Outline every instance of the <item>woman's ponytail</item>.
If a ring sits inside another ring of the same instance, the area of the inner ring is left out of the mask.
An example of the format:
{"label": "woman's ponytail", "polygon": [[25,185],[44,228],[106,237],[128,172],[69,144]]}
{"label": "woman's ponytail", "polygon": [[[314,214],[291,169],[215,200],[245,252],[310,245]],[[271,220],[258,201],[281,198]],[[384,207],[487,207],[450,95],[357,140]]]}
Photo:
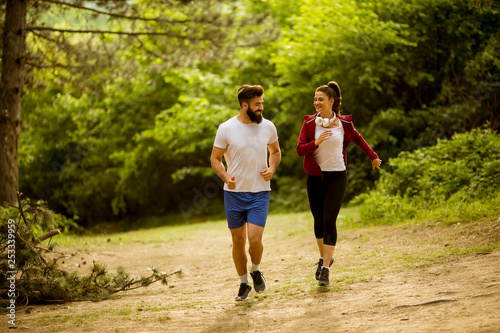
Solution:
{"label": "woman's ponytail", "polygon": [[336,113],[337,115],[341,115],[341,110],[342,100],[341,93],[339,85],[335,82],[331,80],[328,84],[328,88],[329,87],[333,90],[334,94],[333,99],[334,97],[334,103],[332,106],[332,111]]}

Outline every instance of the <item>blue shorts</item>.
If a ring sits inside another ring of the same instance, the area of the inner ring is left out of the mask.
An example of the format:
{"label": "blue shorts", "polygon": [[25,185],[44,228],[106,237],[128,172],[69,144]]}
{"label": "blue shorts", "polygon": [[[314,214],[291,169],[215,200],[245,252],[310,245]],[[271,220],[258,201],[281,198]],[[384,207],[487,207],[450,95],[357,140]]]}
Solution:
{"label": "blue shorts", "polygon": [[270,195],[270,191],[265,191],[253,193],[254,192],[236,192],[224,191],[224,199],[226,215],[229,229],[233,229],[241,227],[247,222],[258,226],[265,227],[268,213]]}

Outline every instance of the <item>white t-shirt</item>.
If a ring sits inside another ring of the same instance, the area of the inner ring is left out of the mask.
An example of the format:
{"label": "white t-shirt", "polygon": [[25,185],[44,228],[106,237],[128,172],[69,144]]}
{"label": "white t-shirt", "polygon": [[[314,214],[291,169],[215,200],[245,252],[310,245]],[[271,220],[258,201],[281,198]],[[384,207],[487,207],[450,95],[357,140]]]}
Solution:
{"label": "white t-shirt", "polygon": [[341,171],[346,170],[343,154],[344,128],[342,124],[339,120],[339,126],[334,128],[326,128],[316,125],[315,134],[315,139],[318,139],[321,134],[327,130],[331,130],[333,134],[330,138],[321,143],[314,153],[314,157],[317,163],[320,167],[322,171]]}
{"label": "white t-shirt", "polygon": [[235,177],[236,187],[233,191],[229,189],[226,183],[223,190],[235,192],[258,192],[271,190],[270,181],[266,181],[259,172],[268,167],[267,154],[268,149],[267,145],[274,143],[278,139],[276,127],[271,121],[264,118],[260,124],[253,123],[251,124],[245,124],[239,121],[236,116],[219,125],[215,139],[214,146],[219,148],[226,149],[224,156],[228,166],[227,170],[228,176]]}

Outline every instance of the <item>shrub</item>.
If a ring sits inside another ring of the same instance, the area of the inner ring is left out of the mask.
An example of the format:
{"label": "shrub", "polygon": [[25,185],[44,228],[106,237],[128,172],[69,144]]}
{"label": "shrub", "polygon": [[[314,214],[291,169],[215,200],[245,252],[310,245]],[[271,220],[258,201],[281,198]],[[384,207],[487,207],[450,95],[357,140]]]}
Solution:
{"label": "shrub", "polygon": [[[482,218],[494,213],[493,204],[499,202],[500,176],[500,136],[490,130],[475,129],[470,132],[457,134],[450,140],[439,141],[436,146],[418,149],[413,152],[401,152],[398,157],[389,160],[390,171],[381,171],[381,177],[374,190],[356,197],[352,203],[361,204],[361,218],[365,224],[391,223],[407,219],[417,218],[424,218],[443,219],[447,221]],[[478,210],[486,212],[477,214]]]}

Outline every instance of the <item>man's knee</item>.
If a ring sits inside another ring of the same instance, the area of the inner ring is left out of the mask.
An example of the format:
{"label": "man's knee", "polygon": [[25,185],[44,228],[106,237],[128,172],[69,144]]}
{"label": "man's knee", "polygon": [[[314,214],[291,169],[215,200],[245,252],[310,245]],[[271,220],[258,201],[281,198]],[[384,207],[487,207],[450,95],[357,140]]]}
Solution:
{"label": "man's knee", "polygon": [[246,241],[244,237],[237,235],[233,235],[232,239],[233,241],[233,247],[236,248],[244,248],[246,244]]}
{"label": "man's knee", "polygon": [[261,247],[263,246],[262,237],[260,237],[257,235],[255,236],[249,237],[249,245],[250,247],[255,248]]}

